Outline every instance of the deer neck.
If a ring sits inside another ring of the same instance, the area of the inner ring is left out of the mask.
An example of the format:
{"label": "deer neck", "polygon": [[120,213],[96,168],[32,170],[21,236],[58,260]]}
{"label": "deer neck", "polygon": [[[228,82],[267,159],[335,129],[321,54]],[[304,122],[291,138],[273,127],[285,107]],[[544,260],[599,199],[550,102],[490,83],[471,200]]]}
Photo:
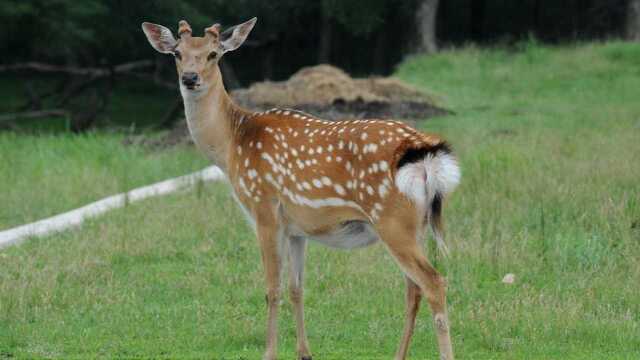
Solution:
{"label": "deer neck", "polygon": [[235,133],[241,118],[245,115],[245,111],[235,105],[224,88],[219,68],[216,67],[214,76],[218,79],[211,86],[199,92],[194,92],[187,89],[181,84],[180,88],[184,103],[187,122],[190,133],[197,147],[220,167],[226,171],[228,160],[228,155],[235,139]]}

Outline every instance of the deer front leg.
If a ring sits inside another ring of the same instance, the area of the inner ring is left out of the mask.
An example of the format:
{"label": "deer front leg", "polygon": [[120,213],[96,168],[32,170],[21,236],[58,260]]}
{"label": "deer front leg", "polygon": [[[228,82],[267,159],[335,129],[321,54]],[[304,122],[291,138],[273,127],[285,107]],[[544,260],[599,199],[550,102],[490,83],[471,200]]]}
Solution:
{"label": "deer front leg", "polygon": [[258,240],[260,244],[266,283],[266,299],[268,315],[267,320],[266,348],[263,360],[275,360],[277,353],[277,317],[280,292],[281,259],[282,245],[281,231],[279,225],[275,219],[269,217],[266,219],[259,219],[257,226]]}
{"label": "deer front leg", "polygon": [[304,303],[303,294],[304,290],[303,281],[305,257],[306,238],[293,236],[289,238],[289,254],[290,258],[289,285],[290,299],[293,306],[296,323],[297,346],[298,360],[311,360],[312,358],[309,348],[305,331],[304,318]]}
{"label": "deer front leg", "polygon": [[419,309],[420,303],[422,297],[420,288],[409,278],[405,276],[406,282],[406,314],[405,325],[400,345],[395,358],[397,360],[404,360],[406,357],[411,339],[414,331],[416,317]]}

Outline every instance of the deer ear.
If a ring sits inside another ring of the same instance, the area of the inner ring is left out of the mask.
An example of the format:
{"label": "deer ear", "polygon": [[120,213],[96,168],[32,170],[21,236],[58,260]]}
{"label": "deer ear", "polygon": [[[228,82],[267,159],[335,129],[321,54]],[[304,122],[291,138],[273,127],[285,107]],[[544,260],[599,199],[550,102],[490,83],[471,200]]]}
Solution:
{"label": "deer ear", "polygon": [[171,31],[167,28],[163,26],[151,23],[146,22],[142,23],[142,28],[149,42],[155,50],[159,51],[157,52],[168,54],[173,52],[175,47],[177,43]]}
{"label": "deer ear", "polygon": [[224,31],[220,36],[220,42],[223,52],[232,51],[236,49],[241,46],[246,39],[250,32],[253,28],[258,18],[255,17],[241,24],[232,27]]}

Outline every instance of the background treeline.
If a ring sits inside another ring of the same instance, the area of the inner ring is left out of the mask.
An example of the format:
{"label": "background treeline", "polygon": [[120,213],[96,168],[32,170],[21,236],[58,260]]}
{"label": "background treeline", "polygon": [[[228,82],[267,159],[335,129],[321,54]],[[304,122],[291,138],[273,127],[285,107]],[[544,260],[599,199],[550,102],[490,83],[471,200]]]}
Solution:
{"label": "background treeline", "polygon": [[260,19],[241,52],[228,54],[222,62],[223,78],[228,88],[244,87],[255,81],[284,79],[302,67],[322,63],[331,63],[354,75],[389,74],[406,56],[416,53],[431,53],[443,48],[474,43],[484,46],[522,48],[519,43],[533,39],[548,43],[560,43],[622,37],[640,41],[640,0],[323,0],[311,1],[289,0],[138,0],[1,0],[0,5],[0,53],[0,96],[0,129],[12,129],[32,122],[81,132],[99,125],[171,127],[183,108],[177,90],[173,57],[157,54],[148,43],[139,27],[144,20],[159,23],[175,30],[179,19],[188,19],[197,35],[217,21],[227,27],[256,16]]}
{"label": "background treeline", "polygon": [[[257,15],[259,22],[241,56],[233,61],[236,78],[242,84],[261,79],[282,79],[303,66],[328,61],[356,74],[387,73],[406,55],[420,50],[431,49],[425,42],[432,36],[440,47],[470,42],[511,44],[531,35],[545,42],[558,42],[626,36],[633,31],[627,28],[634,22],[633,0],[337,0],[304,1],[294,0],[263,1],[259,0],[145,0],[137,1],[115,0],[3,0],[0,4],[0,20],[4,27],[0,35],[0,48],[4,64],[35,60],[49,63],[84,66],[112,66],[130,61],[154,57],[140,30],[141,21],[151,21],[175,28],[178,19],[188,19],[197,33],[215,21],[227,26]],[[420,25],[429,19],[430,9],[436,9],[433,29]]]}

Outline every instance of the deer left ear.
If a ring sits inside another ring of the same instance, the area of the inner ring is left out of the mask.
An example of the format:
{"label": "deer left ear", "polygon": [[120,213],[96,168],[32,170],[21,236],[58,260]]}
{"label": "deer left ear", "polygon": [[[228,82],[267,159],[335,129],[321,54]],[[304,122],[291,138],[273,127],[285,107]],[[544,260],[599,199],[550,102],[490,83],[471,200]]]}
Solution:
{"label": "deer left ear", "polygon": [[151,23],[146,22],[142,23],[142,28],[148,40],[154,49],[156,49],[158,52],[168,54],[173,52],[177,42],[174,37],[171,31],[167,28],[163,26]]}
{"label": "deer left ear", "polygon": [[232,51],[240,47],[244,42],[253,28],[258,18],[255,17],[241,24],[232,27],[224,31],[220,36],[220,45],[223,51],[223,53],[228,51]]}

